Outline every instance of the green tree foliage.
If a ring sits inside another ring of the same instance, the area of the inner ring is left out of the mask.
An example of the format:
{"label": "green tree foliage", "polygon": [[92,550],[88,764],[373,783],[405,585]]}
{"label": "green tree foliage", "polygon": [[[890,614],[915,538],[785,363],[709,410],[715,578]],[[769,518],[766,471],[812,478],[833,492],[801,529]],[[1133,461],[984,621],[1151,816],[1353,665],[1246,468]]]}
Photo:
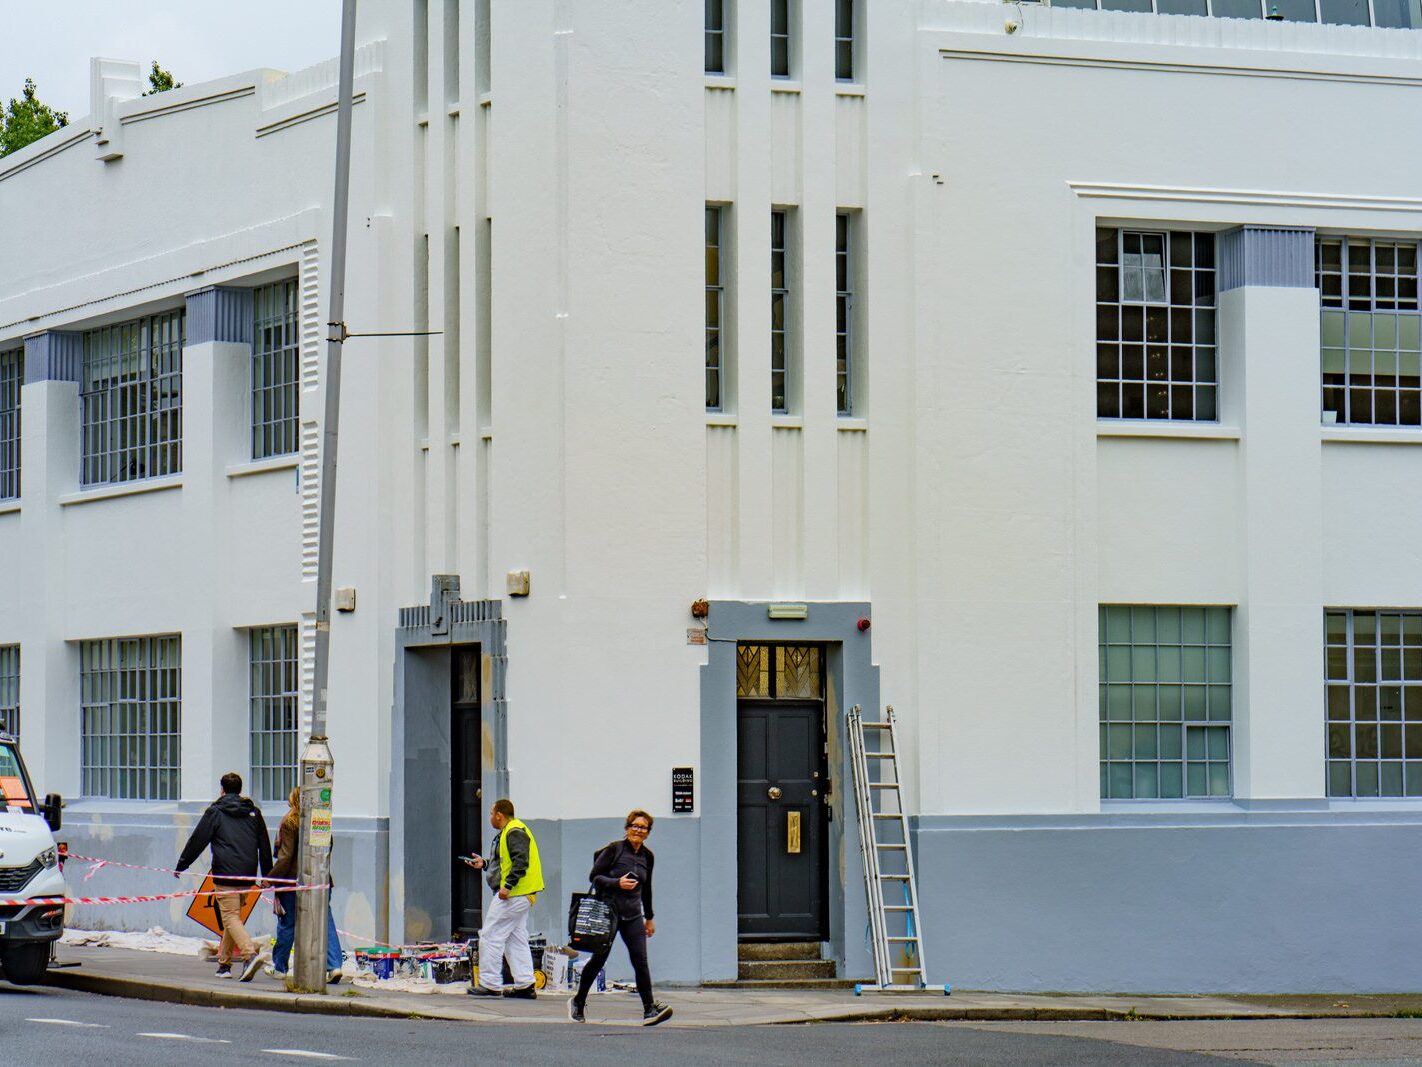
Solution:
{"label": "green tree foliage", "polygon": [[174,76],[170,71],[164,70],[154,59],[149,76],[150,90],[142,94],[145,96],[154,95],[162,92],[181,87],[183,83],[174,81]]}
{"label": "green tree foliage", "polygon": [[8,105],[0,114],[0,157],[10,154],[68,124],[68,114],[54,110],[37,98],[35,81],[26,77],[21,98],[10,98]]}

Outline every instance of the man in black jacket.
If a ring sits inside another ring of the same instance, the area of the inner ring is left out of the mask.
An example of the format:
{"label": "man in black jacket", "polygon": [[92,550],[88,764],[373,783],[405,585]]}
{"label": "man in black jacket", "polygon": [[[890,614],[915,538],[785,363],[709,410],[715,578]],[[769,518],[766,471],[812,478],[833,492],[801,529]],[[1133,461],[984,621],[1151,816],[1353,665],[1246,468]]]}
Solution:
{"label": "man in black jacket", "polygon": [[[270,840],[262,813],[250,798],[241,795],[242,779],[235,771],[221,777],[222,795],[208,807],[186,845],[176,865],[177,872],[185,871],[209,845],[212,853],[211,873],[216,889],[250,889],[272,866]],[[237,956],[246,961],[240,979],[249,982],[268,956],[258,951],[243,923],[241,913],[243,895],[234,893],[213,896],[223,933],[218,953],[217,978],[231,978],[235,947]]]}

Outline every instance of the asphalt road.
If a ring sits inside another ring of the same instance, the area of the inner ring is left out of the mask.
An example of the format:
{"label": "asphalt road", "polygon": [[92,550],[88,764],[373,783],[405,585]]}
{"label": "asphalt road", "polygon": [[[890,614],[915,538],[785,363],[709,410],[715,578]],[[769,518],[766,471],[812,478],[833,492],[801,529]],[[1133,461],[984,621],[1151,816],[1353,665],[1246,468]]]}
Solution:
{"label": "asphalt road", "polygon": [[631,1064],[790,1067],[899,1063],[1031,1067],[1212,1065],[1311,1063],[1360,1067],[1422,1067],[1422,1020],[1313,1020],[1199,1023],[830,1024],[693,1029],[504,1024],[479,1025],[428,1021],[376,1020],[180,1006],[118,999],[54,989],[20,989],[0,984],[0,1065],[102,1064],[152,1067],[276,1063],[361,1063],[387,1065],[493,1062],[503,1067],[555,1064],[570,1067],[627,1067]]}

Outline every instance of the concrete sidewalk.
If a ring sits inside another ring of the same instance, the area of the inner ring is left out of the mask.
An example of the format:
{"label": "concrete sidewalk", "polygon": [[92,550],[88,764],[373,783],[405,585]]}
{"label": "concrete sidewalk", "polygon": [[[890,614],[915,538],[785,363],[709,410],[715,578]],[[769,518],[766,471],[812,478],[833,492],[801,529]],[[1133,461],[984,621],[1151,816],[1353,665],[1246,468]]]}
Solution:
{"label": "concrete sidewalk", "polygon": [[[718,988],[659,989],[659,997],[676,1011],[668,1026],[699,1027],[883,1020],[1054,1020],[1261,1019],[1422,1015],[1422,995],[1308,996],[1250,997],[1009,994],[971,991],[853,996],[852,991]],[[463,995],[464,983],[429,993],[385,992],[341,982],[323,996],[288,994],[279,982],[260,974],[250,983],[216,979],[212,963],[195,957],[111,948],[63,945],[59,950],[59,961],[81,964],[50,971],[50,985],[106,995],[185,1004],[369,1017],[426,1018],[479,1023],[522,1023],[566,1020],[567,994],[542,994],[536,1001],[472,999]],[[616,991],[592,996],[587,1007],[590,1023],[640,1025],[640,1003],[633,994]]]}

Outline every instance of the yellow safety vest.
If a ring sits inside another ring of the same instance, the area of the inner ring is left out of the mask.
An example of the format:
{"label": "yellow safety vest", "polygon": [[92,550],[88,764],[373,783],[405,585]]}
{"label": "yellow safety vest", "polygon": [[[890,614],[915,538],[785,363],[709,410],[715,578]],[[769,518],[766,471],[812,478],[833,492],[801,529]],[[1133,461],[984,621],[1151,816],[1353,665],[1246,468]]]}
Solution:
{"label": "yellow safety vest", "polygon": [[509,890],[510,896],[533,896],[544,888],[539,852],[534,836],[525,823],[515,818],[509,818],[501,832],[498,847],[501,878],[505,880],[511,867],[511,861],[507,843],[509,831],[515,828],[523,830],[527,836],[529,844],[528,868],[521,879]]}

